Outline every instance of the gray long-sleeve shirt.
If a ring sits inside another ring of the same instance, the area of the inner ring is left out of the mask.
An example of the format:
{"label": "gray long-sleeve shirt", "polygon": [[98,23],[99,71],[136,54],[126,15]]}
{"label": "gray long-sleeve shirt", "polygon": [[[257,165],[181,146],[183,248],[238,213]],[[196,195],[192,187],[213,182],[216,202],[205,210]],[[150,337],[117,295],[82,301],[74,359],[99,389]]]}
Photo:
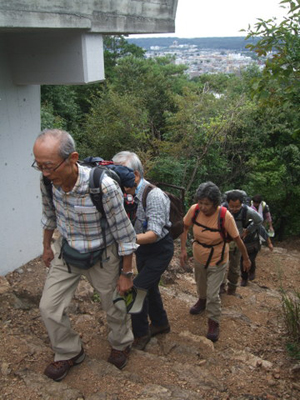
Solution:
{"label": "gray long-sleeve shirt", "polygon": [[[263,220],[259,213],[258,213],[250,207],[244,204],[243,204],[241,208],[238,213],[232,214],[235,220],[237,227],[241,236],[242,232],[243,234],[243,229],[247,228],[247,232],[251,233],[259,229],[263,221]],[[245,218],[243,218],[243,215],[245,215]]]}

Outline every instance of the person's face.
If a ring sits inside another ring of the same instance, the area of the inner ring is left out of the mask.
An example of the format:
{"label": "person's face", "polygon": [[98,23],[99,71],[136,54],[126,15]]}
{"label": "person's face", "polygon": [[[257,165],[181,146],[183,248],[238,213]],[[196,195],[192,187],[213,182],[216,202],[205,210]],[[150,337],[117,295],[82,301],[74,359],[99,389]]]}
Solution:
{"label": "person's face", "polygon": [[35,158],[35,165],[40,169],[44,176],[50,179],[55,186],[61,186],[67,182],[68,182],[69,178],[74,166],[78,159],[78,153],[75,152],[70,154],[66,159],[64,159],[58,155],[59,142],[52,137],[48,137],[43,140],[37,140],[34,146],[33,150]]}
{"label": "person's face", "polygon": [[259,202],[254,202],[253,200],[253,204],[256,209],[260,208],[259,207],[260,202],[259,204]]}
{"label": "person's face", "polygon": [[240,210],[242,206],[242,204],[240,200],[234,200],[236,201],[230,200],[228,203],[228,207],[229,211],[233,214],[237,214]]}
{"label": "person's face", "polygon": [[216,208],[213,203],[213,202],[206,198],[205,198],[198,200],[198,203],[199,209],[204,215],[209,216],[213,214],[216,210]]}

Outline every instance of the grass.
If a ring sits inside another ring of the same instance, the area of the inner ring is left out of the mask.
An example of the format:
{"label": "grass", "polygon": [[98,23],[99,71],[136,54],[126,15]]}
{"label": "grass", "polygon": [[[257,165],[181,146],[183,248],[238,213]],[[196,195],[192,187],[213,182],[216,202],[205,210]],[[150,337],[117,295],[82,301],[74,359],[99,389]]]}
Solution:
{"label": "grass", "polygon": [[287,294],[286,292],[282,291],[282,310],[283,316],[289,339],[289,341],[287,344],[287,349],[291,357],[300,360],[300,293],[291,293]]}
{"label": "grass", "polygon": [[101,303],[101,300],[99,295],[95,290],[92,296],[92,301],[95,303]]}

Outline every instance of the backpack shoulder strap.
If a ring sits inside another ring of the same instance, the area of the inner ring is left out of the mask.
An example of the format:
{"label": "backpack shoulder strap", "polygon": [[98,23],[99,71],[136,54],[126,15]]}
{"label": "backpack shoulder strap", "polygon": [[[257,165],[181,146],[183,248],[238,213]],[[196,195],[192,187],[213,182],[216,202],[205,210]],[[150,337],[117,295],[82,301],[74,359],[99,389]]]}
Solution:
{"label": "backpack shoulder strap", "polygon": [[147,197],[151,190],[153,190],[156,186],[152,184],[148,184],[145,188],[143,193],[142,200],[142,205],[144,210],[146,209],[146,205]]}
{"label": "backpack shoulder strap", "polygon": [[192,218],[192,223],[200,227],[204,228],[203,231],[207,231],[206,230],[213,232],[220,232],[220,224],[219,219],[220,221],[220,216],[221,206],[220,208],[218,216],[218,224],[217,228],[213,228],[199,223],[196,221],[198,215],[200,211],[199,205],[197,204],[195,208],[193,217]]}
{"label": "backpack shoulder strap", "polygon": [[223,239],[225,242],[227,234],[224,225],[225,221],[225,217],[227,210],[227,208],[223,206],[220,206],[218,217],[218,228]]}
{"label": "backpack shoulder strap", "polygon": [[246,225],[247,214],[248,206],[244,204],[242,205],[241,218],[243,228],[246,228],[247,224]]}
{"label": "backpack shoulder strap", "polygon": [[106,170],[105,166],[96,166],[91,169],[90,174],[89,180],[90,192],[90,196],[93,203],[99,212],[101,213],[100,224],[103,234],[104,247],[106,254],[107,259],[107,250],[106,233],[105,231],[108,226],[108,221],[107,223],[106,215],[104,211],[102,199],[102,181],[105,174]]}
{"label": "backpack shoulder strap", "polygon": [[195,208],[193,217],[192,218],[192,223],[195,224],[197,217],[200,211],[198,203]]}
{"label": "backpack shoulder strap", "polygon": [[50,179],[46,177],[43,174],[43,177],[42,177],[44,185],[46,189],[47,195],[51,203],[51,206],[54,211],[55,209],[53,201],[53,185]]}
{"label": "backpack shoulder strap", "polygon": [[105,171],[105,168],[100,166],[96,166],[98,167],[93,167],[90,172],[89,182],[90,192],[90,196],[93,203],[97,209],[102,215],[103,218],[105,218],[104,207],[103,209],[102,198],[102,182]]}
{"label": "backpack shoulder strap", "polygon": [[47,194],[52,201],[53,195],[52,188],[52,184],[51,180],[43,175],[42,180],[43,178],[43,182],[45,186],[47,193]]}

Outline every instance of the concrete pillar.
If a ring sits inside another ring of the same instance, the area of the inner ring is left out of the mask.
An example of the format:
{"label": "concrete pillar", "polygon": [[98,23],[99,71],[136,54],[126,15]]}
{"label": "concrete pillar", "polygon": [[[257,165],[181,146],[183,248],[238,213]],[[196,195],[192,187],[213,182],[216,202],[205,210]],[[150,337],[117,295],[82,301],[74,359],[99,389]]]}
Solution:
{"label": "concrete pillar", "polygon": [[32,147],[35,139],[40,130],[40,86],[17,86],[13,84],[10,67],[4,43],[0,37],[0,166],[0,203],[1,207],[0,218],[0,276],[19,267],[27,261],[40,255],[42,250],[42,231],[40,222],[41,214],[41,202],[39,188],[39,174],[30,166],[33,161]]}

